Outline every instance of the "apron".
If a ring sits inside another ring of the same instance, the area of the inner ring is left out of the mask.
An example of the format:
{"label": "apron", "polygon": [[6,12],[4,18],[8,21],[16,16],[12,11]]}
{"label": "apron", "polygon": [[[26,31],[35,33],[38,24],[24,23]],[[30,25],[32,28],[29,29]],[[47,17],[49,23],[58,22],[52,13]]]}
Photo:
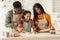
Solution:
{"label": "apron", "polygon": [[36,22],[36,26],[37,24],[38,30],[48,29],[46,28],[48,28],[47,21],[45,15],[42,15],[45,17],[42,19],[38,19]]}
{"label": "apron", "polygon": [[20,14],[14,15],[13,13],[13,20],[16,20],[12,22],[13,26],[13,27],[17,27],[19,21],[22,17],[22,14]]}
{"label": "apron", "polygon": [[12,20],[16,20],[14,21],[12,21],[12,27],[10,33],[11,36],[14,36],[18,34],[20,32],[17,30],[17,26],[19,21],[22,17],[23,14],[22,13],[20,14],[14,14],[14,13],[13,11],[13,16]]}
{"label": "apron", "polygon": [[31,22],[30,21],[28,22],[23,22],[23,29],[28,32],[31,32]]}
{"label": "apron", "polygon": [[23,11],[19,14],[15,13],[13,9],[13,16],[12,20],[16,20],[14,21],[12,21],[13,26],[12,24],[13,27],[17,27],[19,21],[22,17],[23,15]]}
{"label": "apron", "polygon": [[[12,24],[13,24],[10,32],[12,37],[13,36],[14,36],[18,33],[20,32],[17,30],[17,26],[20,18],[21,18],[22,14],[20,14],[14,15],[13,13],[13,19],[16,21],[13,22],[12,20]],[[20,15],[21,15],[21,16],[20,17]]]}

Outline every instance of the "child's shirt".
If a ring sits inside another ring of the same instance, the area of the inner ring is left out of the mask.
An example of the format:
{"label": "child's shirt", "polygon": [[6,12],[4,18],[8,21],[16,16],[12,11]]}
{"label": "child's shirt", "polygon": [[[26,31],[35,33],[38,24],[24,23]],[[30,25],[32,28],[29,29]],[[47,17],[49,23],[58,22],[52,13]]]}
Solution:
{"label": "child's shirt", "polygon": [[[25,20],[27,19],[24,19],[20,20],[20,22],[18,24],[19,31],[22,27],[23,29],[23,30],[27,32],[31,32],[31,26],[33,29],[34,25],[31,19],[28,21]],[[19,27],[19,25],[20,25],[20,26]]]}
{"label": "child's shirt", "polygon": [[30,21],[26,22],[23,22],[22,25],[24,30],[28,32],[31,32],[31,26],[32,26]]}

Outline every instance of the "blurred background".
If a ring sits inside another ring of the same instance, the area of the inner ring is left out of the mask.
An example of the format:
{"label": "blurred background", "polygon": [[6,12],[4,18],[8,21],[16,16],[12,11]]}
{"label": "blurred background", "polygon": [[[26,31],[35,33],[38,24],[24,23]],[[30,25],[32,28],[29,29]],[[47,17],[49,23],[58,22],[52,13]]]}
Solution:
{"label": "blurred background", "polygon": [[[34,5],[36,3],[40,3],[43,7],[46,12],[50,14],[52,23],[53,25],[56,29],[56,30],[60,30],[60,0],[0,0],[0,32],[9,31],[9,29],[5,27],[5,18],[6,14],[9,10],[13,9],[13,6],[12,5],[14,1],[20,1],[21,2],[24,9],[29,10],[32,12],[33,15],[33,4]],[[32,14],[32,18],[33,16]]]}

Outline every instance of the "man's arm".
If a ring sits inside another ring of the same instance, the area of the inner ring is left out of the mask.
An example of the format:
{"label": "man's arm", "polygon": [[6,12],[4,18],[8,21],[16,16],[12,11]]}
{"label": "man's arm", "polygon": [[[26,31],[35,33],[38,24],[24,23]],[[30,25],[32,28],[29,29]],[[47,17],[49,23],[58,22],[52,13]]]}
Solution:
{"label": "man's arm", "polygon": [[12,13],[13,12],[9,11],[6,16],[5,22],[5,26],[8,27],[12,27],[12,17],[11,19],[12,15]]}

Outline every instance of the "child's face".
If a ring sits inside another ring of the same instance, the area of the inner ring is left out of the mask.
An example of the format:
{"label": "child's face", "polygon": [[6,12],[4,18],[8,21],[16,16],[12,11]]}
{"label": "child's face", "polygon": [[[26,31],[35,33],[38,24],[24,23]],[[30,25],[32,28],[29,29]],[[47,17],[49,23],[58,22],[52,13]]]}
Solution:
{"label": "child's face", "polygon": [[31,16],[30,12],[29,14],[28,12],[25,16],[24,14],[25,20],[26,18],[28,22]]}

